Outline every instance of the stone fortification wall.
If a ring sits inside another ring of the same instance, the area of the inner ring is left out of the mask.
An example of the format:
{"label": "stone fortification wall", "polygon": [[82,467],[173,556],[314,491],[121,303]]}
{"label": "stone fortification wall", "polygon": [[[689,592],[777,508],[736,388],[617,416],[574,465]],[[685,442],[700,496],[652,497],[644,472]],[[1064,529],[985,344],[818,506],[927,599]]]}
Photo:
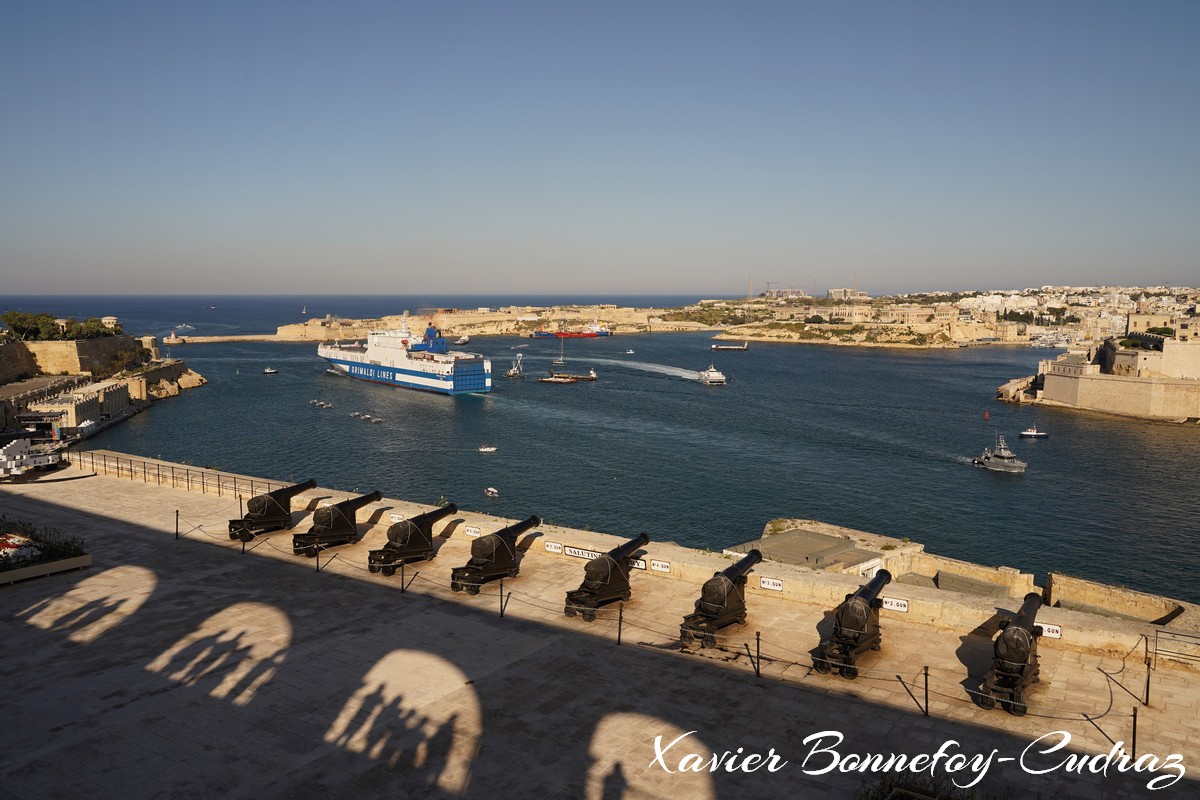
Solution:
{"label": "stone fortification wall", "polygon": [[1102,584],[1058,573],[1049,573],[1046,600],[1048,604],[1081,610],[1098,609],[1148,621],[1168,620],[1185,613],[1193,618],[1200,617],[1200,607],[1124,588]]}
{"label": "stone fortification wall", "polygon": [[24,343],[17,342],[0,343],[0,384],[4,384],[35,375],[38,371],[37,362]]}
{"label": "stone fortification wall", "polygon": [[1200,417],[1200,381],[1181,380],[1160,378],[1138,378],[1113,375],[1065,375],[1052,372],[1046,374],[1041,402],[1052,404],[1059,404],[1114,414],[1144,418],[1174,420]]}
{"label": "stone fortification wall", "polygon": [[885,558],[884,567],[896,576],[912,573],[932,579],[937,578],[940,585],[953,583],[953,578],[964,578],[970,581],[993,585],[1010,598],[1018,599],[1030,592],[1042,592],[1035,584],[1033,575],[1011,567],[990,567],[923,552],[914,552]]}
{"label": "stone fortification wall", "polygon": [[41,371],[46,374],[77,374],[83,372],[92,372],[106,368],[119,353],[139,350],[142,346],[139,340],[126,336],[114,336],[96,339],[69,341],[23,342],[29,350]]}
{"label": "stone fortification wall", "polygon": [[[931,626],[951,636],[962,636],[975,630],[994,633],[1002,616],[1017,612],[1020,598],[994,598],[892,582],[881,593],[886,598],[905,601],[907,611],[883,609],[884,624],[893,619]],[[1063,608],[1045,607],[1038,613],[1038,624],[1061,626],[1061,637],[1055,647],[1122,657],[1159,631],[1194,634],[1200,631],[1200,617],[1195,606],[1186,606],[1186,612],[1162,626]],[[251,497],[251,479],[262,492],[268,481],[103,451],[71,453],[71,458],[82,468],[199,492],[223,494],[227,497]],[[862,578],[819,571],[778,562],[762,562],[750,573],[747,588],[748,602],[752,608],[755,596],[779,597],[831,610],[864,582]],[[652,542],[645,547],[647,570],[636,570],[632,577],[633,590],[642,598],[652,598],[656,581],[683,581],[698,594],[704,582],[733,563],[735,557],[699,551],[667,542]],[[576,566],[581,581],[588,550],[601,554],[624,542],[626,538],[544,524],[524,538],[527,560],[555,559]],[[408,516],[430,510],[431,506],[386,498],[359,511],[360,524],[371,526],[364,536],[383,537],[391,522],[384,510]],[[492,532],[514,521],[460,509],[463,524],[455,529],[455,536]],[[313,510],[323,501],[335,502],[354,495],[345,492],[318,488],[295,496],[291,508]],[[964,562],[943,559],[961,569]],[[286,482],[272,482],[268,488],[277,488]],[[663,622],[668,625],[679,622],[673,618]]]}

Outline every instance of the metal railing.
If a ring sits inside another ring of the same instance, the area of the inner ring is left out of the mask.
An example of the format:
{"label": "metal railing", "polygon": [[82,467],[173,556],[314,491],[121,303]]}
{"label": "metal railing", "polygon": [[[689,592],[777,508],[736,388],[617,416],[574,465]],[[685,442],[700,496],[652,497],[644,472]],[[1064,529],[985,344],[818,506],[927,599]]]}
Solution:
{"label": "metal railing", "polygon": [[162,462],[112,454],[87,451],[67,451],[64,455],[65,459],[78,468],[89,469],[93,472],[148,483],[231,497],[251,497],[284,487],[290,484],[258,480],[210,469],[180,466]]}

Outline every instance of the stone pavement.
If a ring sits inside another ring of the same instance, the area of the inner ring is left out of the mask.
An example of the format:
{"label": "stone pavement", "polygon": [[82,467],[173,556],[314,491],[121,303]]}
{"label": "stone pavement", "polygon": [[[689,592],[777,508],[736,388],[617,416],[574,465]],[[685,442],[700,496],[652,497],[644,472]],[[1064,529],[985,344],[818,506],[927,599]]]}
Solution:
{"label": "stone pavement", "polygon": [[[820,771],[834,760],[803,740],[826,730],[845,735],[837,750],[840,769],[851,769],[854,755],[958,753],[993,758],[978,785],[980,797],[1047,798],[1194,797],[1200,795],[1200,692],[1194,672],[1161,666],[1153,673],[1151,704],[1138,705],[1147,675],[1140,650],[1123,659],[1075,652],[1041,639],[1042,682],[1029,696],[1030,714],[1021,718],[975,706],[968,695],[991,664],[990,638],[889,617],[884,622],[882,651],[864,657],[857,681],[813,672],[809,654],[830,622],[829,608],[766,595],[749,597],[749,620],[712,649],[680,650],[677,624],[699,594],[699,585],[634,573],[632,602],[589,623],[562,614],[563,594],[582,580],[583,560],[527,556],[520,577],[484,586],[478,597],[449,591],[449,571],[469,558],[468,528],[496,531],[504,522],[464,511],[452,518],[438,558],[405,572],[412,585],[365,570],[366,551],[383,543],[387,515],[357,544],[332,550],[318,562],[290,554],[290,532],[267,534],[246,553],[224,534],[226,520],[238,516],[236,500],[68,469],[29,483],[0,485],[0,513],[85,536],[95,561],[89,569],[0,587],[0,678],[5,688],[0,736],[0,798],[105,797],[523,797],[535,794],[556,798],[848,798],[886,773]],[[1131,743],[1133,707],[1137,706],[1137,754],[1158,757],[1159,772],[1093,774],[1059,767],[1070,756],[1107,754],[1116,742]],[[724,751],[777,756],[776,771],[755,760],[741,770],[686,772],[679,767]],[[1190,774],[1160,792],[1146,788],[1176,752]],[[753,670],[756,631],[761,633],[761,678]],[[1070,747],[1038,756],[1063,738],[1054,731],[1070,732]],[[924,715],[924,666],[929,666],[929,715]],[[953,776],[962,784],[977,777],[965,766]],[[556,529],[554,539],[571,545],[573,532]],[[174,539],[177,508],[184,536]],[[656,761],[655,738],[666,753]]]}

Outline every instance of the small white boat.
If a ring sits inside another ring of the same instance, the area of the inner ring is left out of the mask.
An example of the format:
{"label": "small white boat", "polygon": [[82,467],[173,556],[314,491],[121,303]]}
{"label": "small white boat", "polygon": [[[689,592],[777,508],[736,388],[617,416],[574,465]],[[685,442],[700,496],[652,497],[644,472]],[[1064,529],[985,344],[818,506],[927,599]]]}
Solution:
{"label": "small white boat", "polygon": [[455,345],[464,345],[469,344],[470,340],[468,334],[464,334],[455,341]]}
{"label": "small white boat", "polygon": [[636,352],[632,349],[627,349],[625,352],[625,354],[633,354]]}
{"label": "small white boat", "polygon": [[263,369],[263,374],[268,375],[277,374],[279,370],[269,367]]}
{"label": "small white boat", "polygon": [[1031,426],[1031,427],[1019,433],[1019,436],[1025,438],[1047,438],[1049,434],[1043,431],[1039,431],[1036,426]]}
{"label": "small white boat", "polygon": [[488,487],[484,490],[485,496],[497,498],[500,496],[499,490],[493,487]]}
{"label": "small white boat", "polygon": [[726,376],[714,367],[711,363],[709,368],[698,373],[698,379],[700,383],[707,385],[725,385],[727,382]]}
{"label": "small white boat", "polygon": [[482,453],[492,453],[497,451],[497,447],[489,445],[482,445],[478,447],[478,451]]}

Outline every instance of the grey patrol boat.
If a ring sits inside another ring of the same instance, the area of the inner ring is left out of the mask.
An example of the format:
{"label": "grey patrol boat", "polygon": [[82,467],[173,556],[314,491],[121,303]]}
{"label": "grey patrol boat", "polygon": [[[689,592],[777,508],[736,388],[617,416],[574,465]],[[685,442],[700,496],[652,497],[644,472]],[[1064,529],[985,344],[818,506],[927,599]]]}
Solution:
{"label": "grey patrol boat", "polygon": [[1019,460],[1008,447],[1003,436],[998,436],[995,451],[985,447],[981,455],[973,459],[974,465],[995,471],[1014,473],[1023,473],[1028,466],[1026,462]]}

